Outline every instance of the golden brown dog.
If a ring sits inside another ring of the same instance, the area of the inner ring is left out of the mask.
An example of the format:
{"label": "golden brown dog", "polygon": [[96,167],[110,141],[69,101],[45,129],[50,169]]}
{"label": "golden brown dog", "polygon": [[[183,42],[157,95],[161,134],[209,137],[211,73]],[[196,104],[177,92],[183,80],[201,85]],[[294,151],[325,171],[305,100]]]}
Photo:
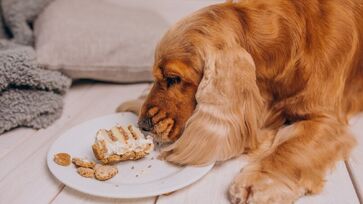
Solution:
{"label": "golden brown dog", "polygon": [[175,142],[163,150],[163,155],[166,160],[180,164],[202,165],[217,161],[223,161],[244,154],[249,155],[252,161],[235,179],[229,190],[231,203],[292,203],[302,195],[318,193],[323,189],[325,173],[339,161],[347,157],[356,142],[347,129],[347,121],[349,116],[363,109],[363,0],[243,0],[238,3],[227,3],[215,5],[205,8],[185,18],[172,27],[161,40],[156,50],[153,72],[156,80],[140,112],[139,126],[155,133],[157,139],[163,142]]}

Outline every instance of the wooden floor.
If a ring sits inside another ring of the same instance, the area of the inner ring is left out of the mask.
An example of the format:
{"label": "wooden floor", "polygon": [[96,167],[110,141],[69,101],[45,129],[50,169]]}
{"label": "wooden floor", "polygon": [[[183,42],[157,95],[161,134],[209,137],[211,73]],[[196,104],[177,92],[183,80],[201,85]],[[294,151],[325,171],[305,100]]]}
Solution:
{"label": "wooden floor", "polygon": [[[155,203],[162,204],[219,204],[228,203],[225,191],[233,178],[245,163],[242,159],[236,159],[214,167],[210,173],[194,184],[167,196],[161,196],[135,200],[106,199],[87,195],[76,191],[63,185],[52,176],[46,166],[46,152],[54,140],[67,129],[84,121],[107,114],[113,113],[118,104],[123,101],[136,98],[146,88],[148,84],[124,85],[98,83],[87,81],[75,83],[65,97],[65,109],[62,117],[51,126],[46,129],[36,131],[28,128],[18,128],[0,136],[0,204],[21,203],[70,203],[74,204],[81,203],[124,203],[151,204]],[[317,196],[306,197],[299,200],[297,204],[358,204],[363,194],[363,145],[359,145],[355,150],[350,160],[345,163],[341,161],[327,178],[325,191]],[[351,120],[352,130],[357,136],[358,140],[363,144],[363,115]]]}

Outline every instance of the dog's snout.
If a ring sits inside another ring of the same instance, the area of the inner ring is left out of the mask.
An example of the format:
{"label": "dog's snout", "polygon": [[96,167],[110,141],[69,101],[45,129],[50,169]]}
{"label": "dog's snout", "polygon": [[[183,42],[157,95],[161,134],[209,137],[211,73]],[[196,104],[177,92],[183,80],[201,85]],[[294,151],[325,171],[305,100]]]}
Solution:
{"label": "dog's snout", "polygon": [[153,126],[151,118],[147,117],[145,118],[144,118],[138,121],[139,128],[140,128],[145,131],[149,131],[151,130]]}

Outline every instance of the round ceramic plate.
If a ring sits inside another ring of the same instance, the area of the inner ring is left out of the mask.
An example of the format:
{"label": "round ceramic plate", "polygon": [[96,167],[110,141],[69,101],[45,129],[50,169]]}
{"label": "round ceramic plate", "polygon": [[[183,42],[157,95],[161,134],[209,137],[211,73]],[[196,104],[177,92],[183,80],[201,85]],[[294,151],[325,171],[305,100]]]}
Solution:
{"label": "round ceramic plate", "polygon": [[136,161],[127,161],[116,164],[119,172],[116,176],[109,180],[103,181],[81,177],[77,172],[73,164],[69,166],[65,167],[56,164],[53,160],[55,154],[61,152],[65,152],[69,154],[73,157],[78,157],[96,161],[92,151],[91,146],[94,142],[96,131],[102,128],[109,129],[116,125],[125,125],[132,124],[136,125],[137,117],[130,113],[119,113],[105,116],[88,121],[76,126],[62,134],[54,143],[48,152],[47,159],[48,166],[53,175],[64,184],[72,188],[85,193],[98,196],[116,198],[136,198],[154,196],[172,192],[182,188],[198,180],[210,171],[213,165],[202,167],[194,167],[190,166],[184,167],[175,166],[163,161],[157,159],[158,152],[154,151],[143,159]]}

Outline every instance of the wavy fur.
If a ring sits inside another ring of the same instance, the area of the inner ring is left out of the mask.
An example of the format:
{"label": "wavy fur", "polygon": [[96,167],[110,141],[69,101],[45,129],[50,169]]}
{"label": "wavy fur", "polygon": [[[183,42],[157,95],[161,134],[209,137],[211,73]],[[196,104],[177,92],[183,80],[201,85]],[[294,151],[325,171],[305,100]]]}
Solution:
{"label": "wavy fur", "polygon": [[[196,95],[197,106],[195,111],[187,123],[184,131],[180,139],[165,149],[163,153],[168,161],[184,164],[204,165],[213,162],[226,160],[242,154],[246,148],[254,150],[257,146],[257,132],[261,125],[261,121],[258,117],[262,112],[263,99],[260,95],[256,82],[255,70],[255,66],[251,57],[245,50],[240,48],[228,48],[228,51],[211,51],[207,53],[204,75],[199,85]],[[239,69],[235,67],[241,67],[244,69]],[[211,147],[215,151],[210,151]]]}
{"label": "wavy fur", "polygon": [[161,40],[156,50],[154,69],[155,83],[140,112],[140,120],[146,120],[153,128],[158,127],[156,138],[161,137],[163,142],[175,142],[165,149],[162,156],[167,160],[179,164],[205,165],[217,161],[223,161],[244,154],[249,155],[251,162],[235,179],[228,192],[232,203],[292,203],[302,195],[319,193],[323,189],[325,175],[340,160],[347,158],[356,141],[347,130],[347,123],[349,116],[363,109],[363,0],[331,0],[327,1],[311,0],[245,0],[237,3],[231,2],[210,6],[187,17],[172,27]]}

